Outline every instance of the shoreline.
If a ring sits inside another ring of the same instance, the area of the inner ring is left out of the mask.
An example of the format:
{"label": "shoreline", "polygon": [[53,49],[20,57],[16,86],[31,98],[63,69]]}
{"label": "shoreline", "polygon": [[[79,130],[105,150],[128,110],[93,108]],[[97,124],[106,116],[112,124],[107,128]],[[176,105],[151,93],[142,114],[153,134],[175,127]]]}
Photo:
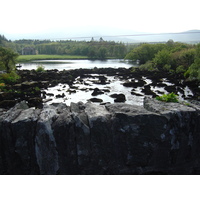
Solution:
{"label": "shoreline", "polygon": [[88,59],[88,57],[86,56],[70,55],[51,55],[42,54],[38,55],[20,55],[17,59],[17,63],[23,63],[30,62],[36,60],[59,60],[57,59],[62,60],[79,60]]}
{"label": "shoreline", "polygon": [[[20,55],[17,59],[17,63],[24,63],[31,62],[37,60],[100,60],[98,59],[90,59],[86,56],[76,55],[55,55],[43,54],[40,54],[36,55]],[[109,57],[104,60],[114,59],[118,59],[113,57]]]}

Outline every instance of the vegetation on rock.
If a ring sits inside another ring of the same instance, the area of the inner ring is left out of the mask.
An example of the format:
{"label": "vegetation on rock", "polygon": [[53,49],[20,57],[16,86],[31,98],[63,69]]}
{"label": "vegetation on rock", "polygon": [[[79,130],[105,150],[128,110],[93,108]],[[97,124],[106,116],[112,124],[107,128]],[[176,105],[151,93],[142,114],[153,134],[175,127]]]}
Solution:
{"label": "vegetation on rock", "polygon": [[45,71],[45,67],[42,65],[38,65],[36,71],[37,72],[44,72]]}
{"label": "vegetation on rock", "polygon": [[157,96],[156,99],[160,101],[169,102],[179,103],[178,102],[178,96],[172,92],[173,93],[168,94],[164,94],[161,96]]}

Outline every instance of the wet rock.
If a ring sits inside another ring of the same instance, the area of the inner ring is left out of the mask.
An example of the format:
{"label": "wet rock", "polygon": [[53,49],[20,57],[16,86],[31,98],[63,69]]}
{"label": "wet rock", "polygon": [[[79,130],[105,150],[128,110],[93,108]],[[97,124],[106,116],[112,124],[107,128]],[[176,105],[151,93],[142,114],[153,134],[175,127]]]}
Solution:
{"label": "wet rock", "polygon": [[114,98],[114,102],[125,102],[126,100],[126,98],[124,94],[113,94],[109,96],[113,98]]}
{"label": "wet rock", "polygon": [[47,96],[54,96],[54,94],[52,93],[46,93]]}
{"label": "wet rock", "polygon": [[141,87],[145,85],[147,83],[145,81],[141,79],[136,81],[137,80],[132,79],[134,80],[129,81],[124,83],[123,86],[128,87],[132,87],[136,88],[137,87]]}
{"label": "wet rock", "polygon": [[99,76],[99,84],[105,85],[106,84],[107,84],[106,80],[107,82],[107,78],[104,76]]}
{"label": "wet rock", "polygon": [[64,98],[65,96],[65,94],[63,92],[61,96],[61,94],[56,95],[56,98]]}
{"label": "wet rock", "polygon": [[70,89],[66,91],[70,93],[68,94],[76,93],[76,90],[72,90]]}
{"label": "wet rock", "polygon": [[173,93],[171,92],[176,93],[176,86],[165,86],[165,90],[169,93]]}
{"label": "wet rock", "polygon": [[108,89],[102,89],[102,91],[106,93],[110,93],[110,90]]}
{"label": "wet rock", "polygon": [[144,85],[144,89],[143,87],[142,92],[146,95],[151,95],[152,97],[156,97],[157,95],[151,90],[150,85],[146,85],[145,87]]}
{"label": "wet rock", "polygon": [[98,98],[92,98],[90,99],[89,100],[89,101],[99,103],[103,102],[103,100]]}
{"label": "wet rock", "polygon": [[133,91],[131,91],[131,94],[137,96],[144,96],[141,94],[137,93]]}
{"label": "wet rock", "polygon": [[97,88],[96,87],[91,95],[94,96],[100,95],[105,93],[104,92]]}

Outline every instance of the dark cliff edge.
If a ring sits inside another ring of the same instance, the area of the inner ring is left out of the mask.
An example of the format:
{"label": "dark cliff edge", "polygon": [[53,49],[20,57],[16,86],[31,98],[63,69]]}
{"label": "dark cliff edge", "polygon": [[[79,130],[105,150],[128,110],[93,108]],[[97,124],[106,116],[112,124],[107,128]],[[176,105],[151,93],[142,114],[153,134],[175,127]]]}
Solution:
{"label": "dark cliff edge", "polygon": [[200,174],[200,106],[192,103],[188,106],[182,104],[172,103],[165,103],[149,98],[145,98],[144,103],[144,107],[135,106],[122,103],[99,105],[88,103],[72,103],[70,107],[62,104],[45,105],[42,109],[29,108],[24,101],[7,110],[0,109],[0,174],[92,174],[196,174]]}

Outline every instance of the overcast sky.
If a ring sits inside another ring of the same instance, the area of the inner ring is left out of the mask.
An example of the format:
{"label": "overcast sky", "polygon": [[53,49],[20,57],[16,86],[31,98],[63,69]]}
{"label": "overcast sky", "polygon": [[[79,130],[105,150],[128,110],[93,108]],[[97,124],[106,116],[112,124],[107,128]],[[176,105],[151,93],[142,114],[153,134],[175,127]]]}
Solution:
{"label": "overcast sky", "polygon": [[[0,34],[8,35],[15,34],[36,34],[67,28],[71,30],[79,30],[80,33],[86,27],[97,27],[127,29],[138,32],[162,33],[171,32],[180,32],[195,29],[200,29],[199,16],[199,0],[191,0],[187,1],[179,0],[124,0],[120,1],[106,0],[51,0],[6,0],[1,2],[0,19]],[[112,34],[118,34],[117,32]]]}

